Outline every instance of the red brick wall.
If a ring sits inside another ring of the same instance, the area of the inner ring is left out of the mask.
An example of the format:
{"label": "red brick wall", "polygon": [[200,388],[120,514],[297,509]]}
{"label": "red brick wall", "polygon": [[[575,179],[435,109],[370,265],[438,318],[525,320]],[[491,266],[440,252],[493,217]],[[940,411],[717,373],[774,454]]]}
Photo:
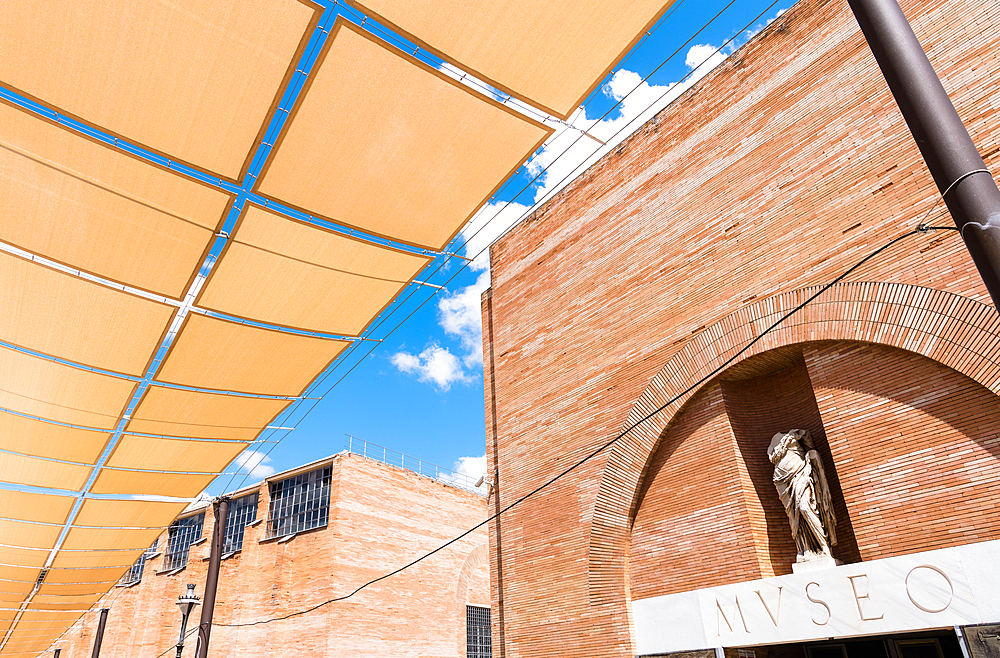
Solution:
{"label": "red brick wall", "polygon": [[[735,465],[740,459],[719,386],[715,384],[695,398],[665,433],[660,447],[650,464],[632,532],[630,585],[633,598],[643,598],[704,587],[703,583],[729,579],[734,574],[748,573],[761,578],[759,560],[755,553],[743,488],[744,484]],[[712,536],[713,549],[709,560],[706,554],[707,536]]]}
{"label": "red brick wall", "polygon": [[[242,552],[222,562],[215,618],[218,623],[240,623],[281,616],[349,592],[364,582],[393,570],[450,539],[485,518],[486,501],[481,497],[410,472],[353,455],[341,455],[334,459],[329,527],[304,532],[290,541],[262,543],[266,522],[247,528]],[[481,530],[399,575],[372,586],[346,601],[330,604],[310,614],[270,624],[239,628],[213,627],[210,655],[214,658],[309,655],[347,657],[375,655],[425,657],[461,656],[458,637],[464,637],[465,602],[489,602],[486,530]],[[163,557],[148,562],[141,584],[130,588],[116,588],[54,647],[63,647],[62,658],[84,658],[90,655],[99,606],[111,607],[101,658],[152,658],[176,644],[180,617],[174,602],[190,581],[203,596],[208,550],[208,541],[192,549],[187,568],[174,576],[156,575]],[[263,486],[257,518],[267,518],[267,486]],[[186,643],[185,656],[194,656],[194,636]],[[204,537],[213,531],[208,511]],[[197,624],[198,607],[188,629]]]}
{"label": "red brick wall", "polygon": [[984,387],[929,359],[887,347],[836,343],[806,347],[805,355],[845,497],[863,559],[868,560],[986,540],[1000,537],[1000,399]]}
{"label": "red brick wall", "polygon": [[[492,248],[491,332],[485,332],[488,398],[496,403],[496,421],[486,436],[496,436],[500,504],[515,500],[615,436],[654,375],[700,331],[739,309],[780,293],[829,282],[870,251],[919,222],[938,195],[845,2],[802,0],[740,51]],[[625,591],[625,550],[595,544],[589,530],[598,521],[624,536],[629,519],[593,517],[609,453],[604,453],[506,515],[499,526],[502,559],[506,658],[566,655],[567,637],[572,639],[573,655],[625,656],[634,654]],[[1000,4],[957,0],[905,0],[902,4],[989,166],[1000,164],[1000,106],[995,95],[1000,67]],[[850,281],[884,281],[939,289],[989,304],[989,299],[958,235],[950,233],[909,238],[853,273]],[[619,566],[599,576],[587,567],[593,560]],[[628,508],[634,489],[608,487]],[[646,468],[643,454],[625,455],[636,473]],[[592,601],[592,591],[617,591],[617,595]],[[949,223],[940,206],[930,217],[937,223]],[[489,538],[496,545],[496,523]]]}
{"label": "red brick wall", "polygon": [[[773,433],[797,428],[809,430],[821,455],[835,505],[838,543],[833,554],[846,563],[862,561],[834,460],[801,349],[795,346],[778,350],[780,360],[769,351],[728,371],[718,383],[702,391],[675,419],[666,432],[645,476],[631,536],[630,586],[633,598],[644,598],[790,573],[797,554],[787,518],[772,481],[773,467],[765,453]],[[926,522],[955,521],[948,506],[927,511]],[[723,516],[710,504],[721,500],[733,513]],[[862,349],[861,368],[873,367],[866,350]],[[711,549],[714,558],[706,563],[704,554]],[[850,459],[845,468],[854,469]]]}

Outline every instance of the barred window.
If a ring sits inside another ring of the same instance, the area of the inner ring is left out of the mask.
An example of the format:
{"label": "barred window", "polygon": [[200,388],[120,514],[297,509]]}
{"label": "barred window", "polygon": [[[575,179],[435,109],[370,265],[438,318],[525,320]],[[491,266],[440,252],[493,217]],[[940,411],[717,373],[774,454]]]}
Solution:
{"label": "barred window", "polygon": [[267,537],[285,536],[298,532],[326,525],[328,521],[332,468],[329,466],[301,474],[270,484],[270,499]]}
{"label": "barred window", "polygon": [[466,654],[467,658],[492,658],[491,637],[491,627],[490,608],[479,606],[467,605],[467,650]]}
{"label": "barred window", "polygon": [[131,585],[137,583],[141,580],[145,564],[148,558],[155,553],[159,540],[155,540],[151,547],[147,548],[132,567],[131,567],[122,578],[120,582],[121,585]]}
{"label": "barred window", "polygon": [[230,502],[227,515],[226,528],[222,552],[225,554],[242,549],[245,530],[246,526],[256,520],[259,497],[259,491],[254,493],[234,499]]}
{"label": "barred window", "polygon": [[204,512],[197,515],[176,520],[168,527],[168,544],[164,562],[164,570],[171,570],[186,566],[188,559],[190,545],[202,537],[205,513]]}

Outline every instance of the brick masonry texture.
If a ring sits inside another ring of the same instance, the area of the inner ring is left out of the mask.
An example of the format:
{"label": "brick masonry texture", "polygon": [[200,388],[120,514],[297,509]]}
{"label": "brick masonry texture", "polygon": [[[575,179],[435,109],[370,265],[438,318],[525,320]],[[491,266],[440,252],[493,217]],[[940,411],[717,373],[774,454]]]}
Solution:
{"label": "brick masonry texture", "polygon": [[[483,298],[487,455],[498,486],[489,508],[495,512],[583,458],[650,413],[650,420],[563,479],[506,513],[490,530],[494,626],[496,656],[634,656],[628,599],[788,572],[791,552],[758,450],[777,430],[804,425],[813,432],[837,484],[841,560],[863,560],[1000,537],[995,521],[998,496],[996,394],[1000,389],[1000,321],[957,233],[914,235],[882,253],[750,350],[728,371],[655,411],[732,356],[776,319],[890,239],[914,227],[928,212],[930,224],[952,224],[846,2],[802,0],[714,71],[491,248],[492,289]],[[902,6],[989,167],[1000,165],[1000,3],[971,0],[903,0]],[[919,530],[907,526],[912,509],[921,513]]]}
{"label": "brick masonry texture", "polygon": [[[352,591],[356,586],[395,569],[448,540],[485,518],[485,498],[407,471],[348,453],[334,458],[329,526],[302,533],[288,542],[262,541],[266,522],[247,528],[242,551],[222,562],[215,617],[217,623],[243,623],[285,615]],[[428,658],[465,657],[465,604],[489,605],[488,549],[485,528],[398,575],[369,587],[346,601],[330,604],[312,613],[269,624],[239,628],[213,627],[209,654],[214,658],[257,656],[393,656]],[[114,589],[52,648],[62,647],[62,658],[90,657],[100,606],[110,607],[101,658],[154,658],[164,652],[173,657],[181,620],[175,602],[188,583],[196,583],[196,595],[203,596],[210,542],[206,541],[192,548],[187,568],[174,575],[156,574],[164,557],[148,561],[140,585]],[[268,487],[262,486],[257,519],[267,519]],[[211,537],[213,515],[208,510],[203,537]],[[194,656],[195,635],[187,639],[184,656]],[[197,627],[200,606],[193,614],[188,629]],[[158,547],[167,546],[165,532]]]}

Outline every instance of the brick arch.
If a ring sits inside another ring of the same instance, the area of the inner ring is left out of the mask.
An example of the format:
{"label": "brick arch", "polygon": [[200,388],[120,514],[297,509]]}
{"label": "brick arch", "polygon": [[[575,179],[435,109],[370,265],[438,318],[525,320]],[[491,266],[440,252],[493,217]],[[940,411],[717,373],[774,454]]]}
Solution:
{"label": "brick arch", "polygon": [[458,656],[462,657],[466,656],[466,609],[469,581],[476,570],[484,567],[489,570],[489,550],[488,545],[484,543],[472,550],[466,558],[458,575],[455,593],[455,603],[459,621],[457,628]]}
{"label": "brick arch", "polygon": [[[920,354],[964,374],[996,394],[1000,392],[1000,316],[993,307],[953,293],[913,285],[870,282],[850,282],[834,286],[765,337],[730,365],[778,347],[819,340],[842,340],[881,344]],[[589,593],[591,605],[616,607],[627,595],[627,536],[645,469],[663,433],[683,406],[709,382],[705,382],[644,422],[610,449],[595,503],[589,543]],[[621,430],[628,428],[729,359],[773,323],[819,290],[818,286],[783,293],[743,307],[693,336],[656,374],[632,408]]]}

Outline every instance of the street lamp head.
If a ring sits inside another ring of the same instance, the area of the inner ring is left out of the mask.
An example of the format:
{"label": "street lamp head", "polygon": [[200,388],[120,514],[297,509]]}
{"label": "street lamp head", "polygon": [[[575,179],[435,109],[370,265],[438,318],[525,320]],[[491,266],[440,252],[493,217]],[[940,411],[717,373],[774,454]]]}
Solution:
{"label": "street lamp head", "polygon": [[188,584],[187,589],[184,594],[180,596],[176,602],[180,609],[182,616],[186,619],[189,615],[192,609],[200,603],[200,599],[194,594],[195,586],[194,584]]}

